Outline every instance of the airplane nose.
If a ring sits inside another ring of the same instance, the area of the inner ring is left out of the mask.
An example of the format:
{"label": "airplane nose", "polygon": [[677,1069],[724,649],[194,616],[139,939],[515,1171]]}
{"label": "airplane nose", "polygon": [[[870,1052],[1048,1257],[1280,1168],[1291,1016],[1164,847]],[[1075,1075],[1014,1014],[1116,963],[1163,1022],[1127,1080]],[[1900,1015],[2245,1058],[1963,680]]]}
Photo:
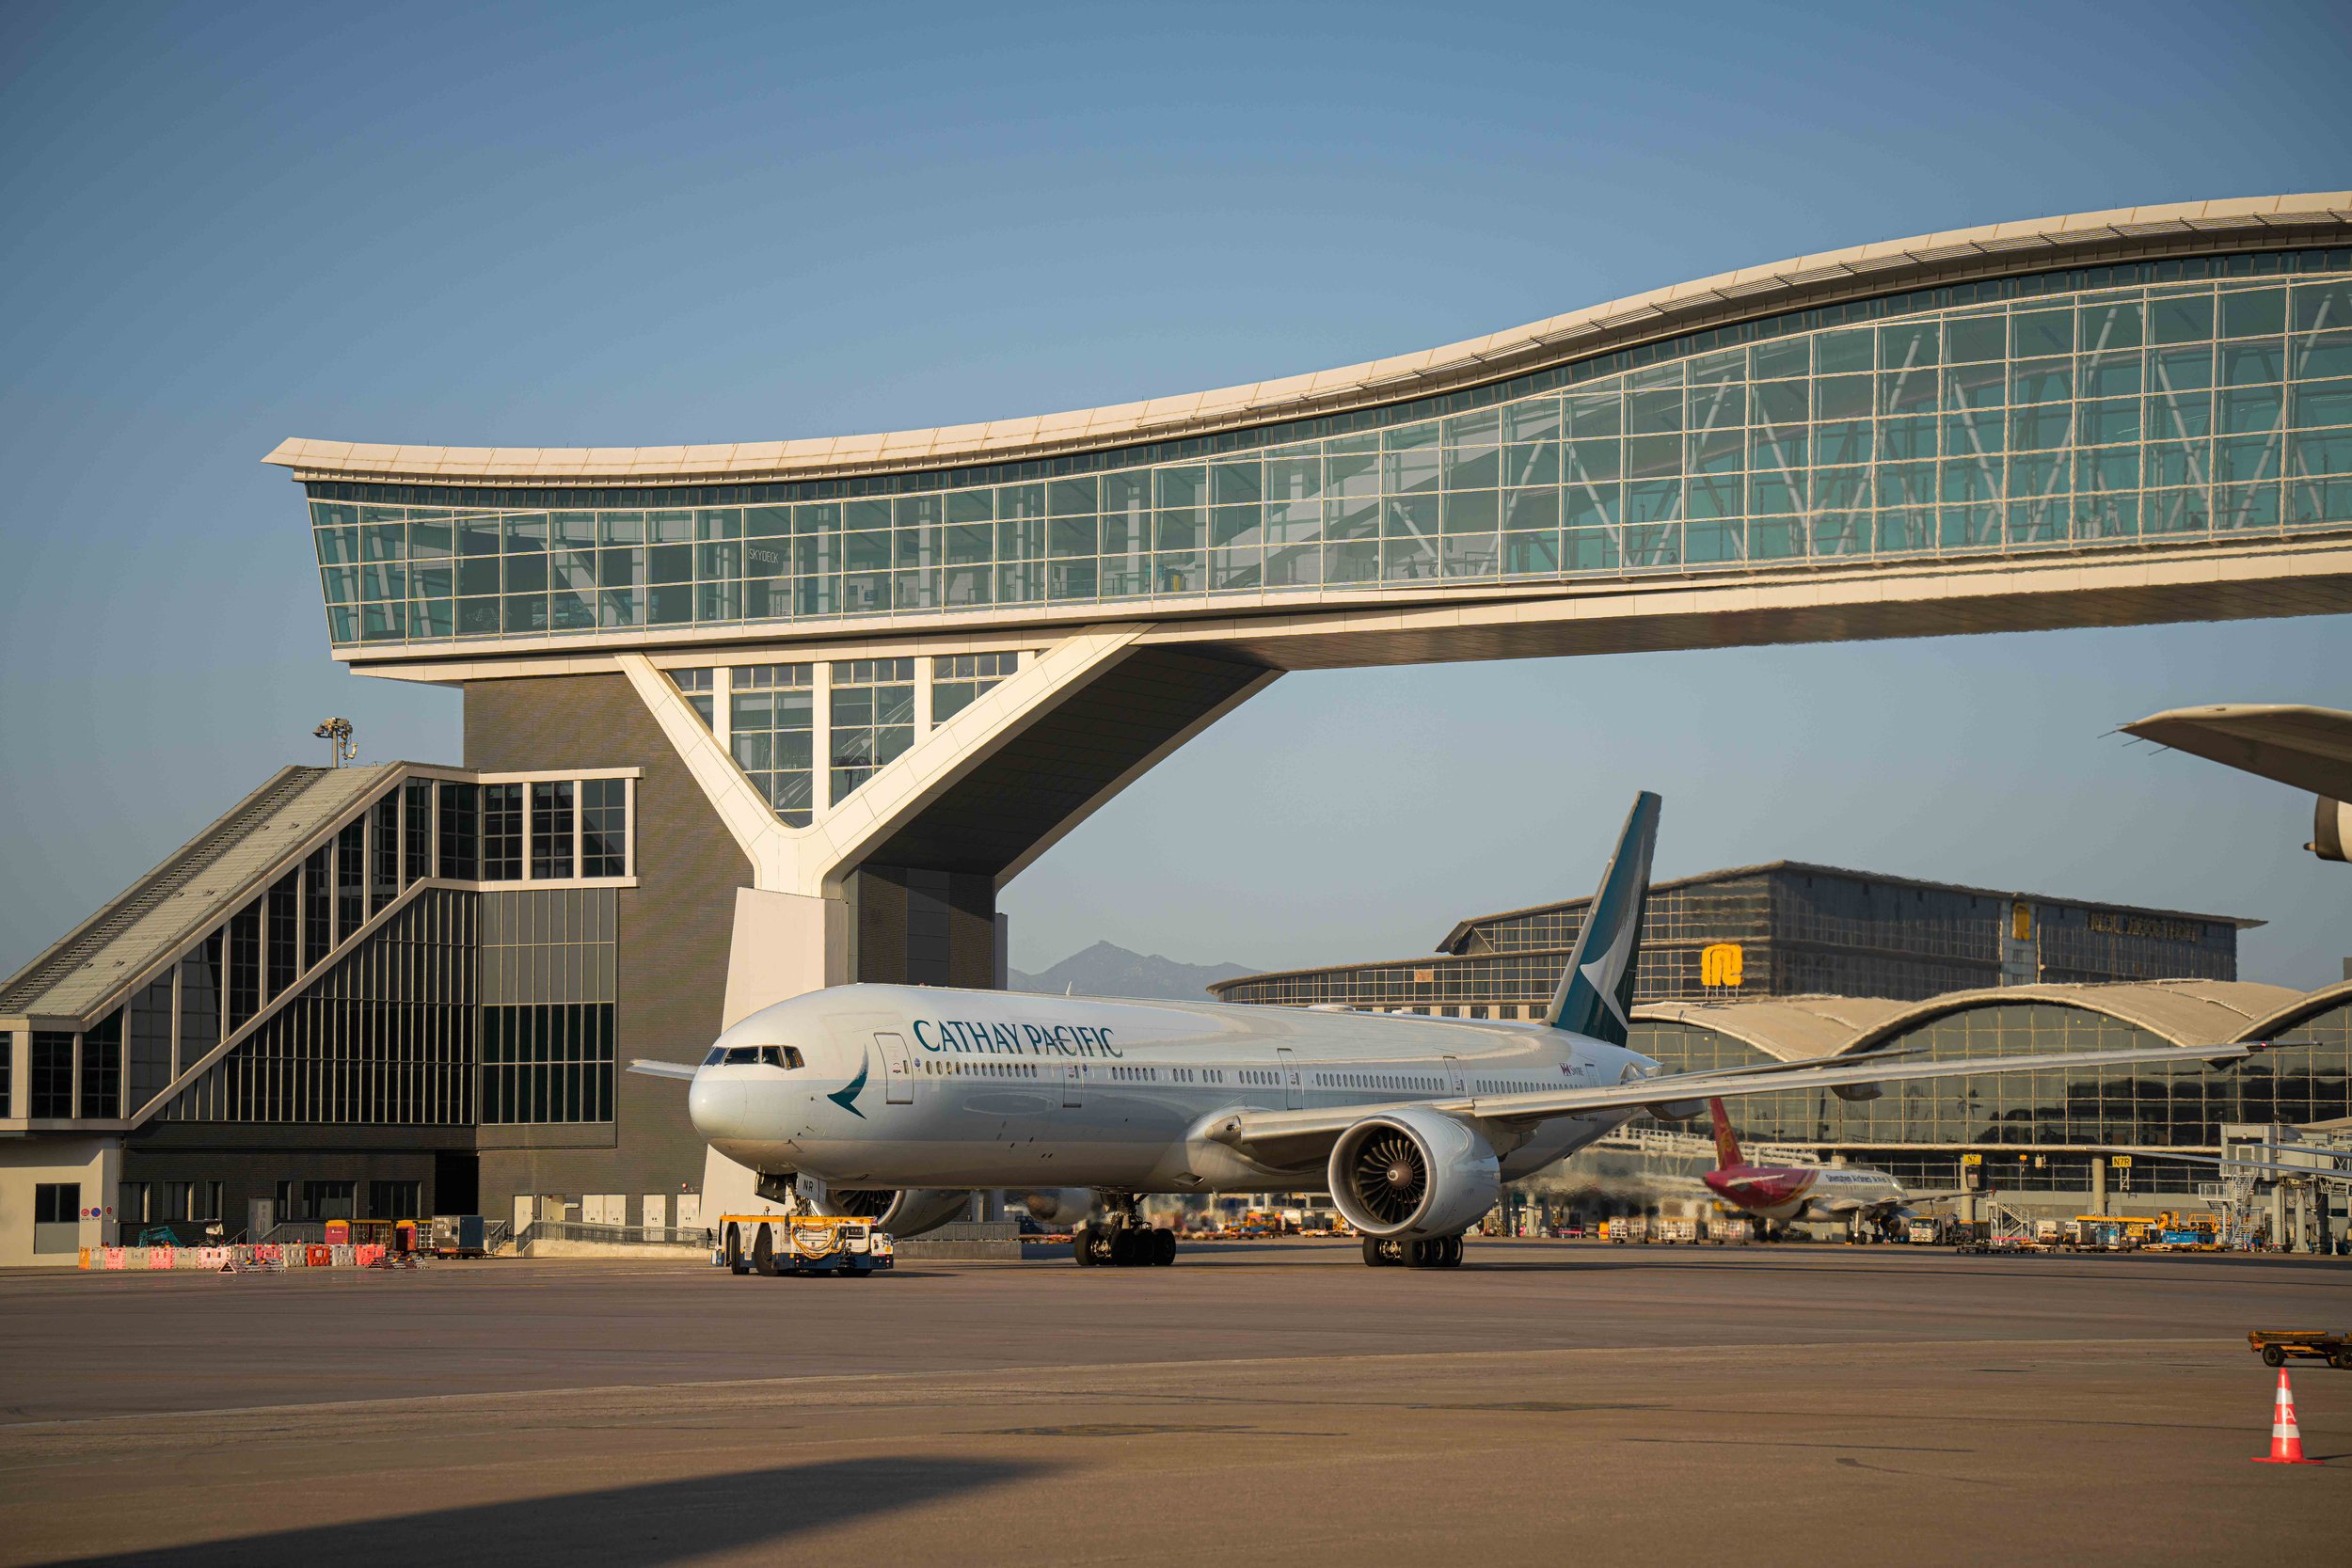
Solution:
{"label": "airplane nose", "polygon": [[741,1085],[731,1081],[715,1080],[707,1071],[697,1074],[690,1085],[688,1102],[690,1119],[699,1133],[707,1140],[729,1136],[734,1132],[742,1096]]}

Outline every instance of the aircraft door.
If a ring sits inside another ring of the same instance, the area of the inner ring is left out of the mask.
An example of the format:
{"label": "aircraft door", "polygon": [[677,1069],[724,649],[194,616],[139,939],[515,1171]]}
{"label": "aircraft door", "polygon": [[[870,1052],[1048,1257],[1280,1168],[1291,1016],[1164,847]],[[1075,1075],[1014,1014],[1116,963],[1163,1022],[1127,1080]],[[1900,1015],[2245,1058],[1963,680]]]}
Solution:
{"label": "aircraft door", "polygon": [[1300,1074],[1292,1051],[1288,1048],[1277,1048],[1278,1069],[1281,1080],[1285,1109],[1298,1109],[1302,1107],[1303,1097]]}
{"label": "aircraft door", "polygon": [[1449,1056],[1442,1059],[1450,1093],[1460,1097],[1465,1091],[1465,1079],[1458,1058]]}
{"label": "aircraft door", "polygon": [[1080,1107],[1083,1103],[1083,1065],[1073,1061],[1061,1064],[1062,1088],[1061,1105],[1065,1108]]}
{"label": "aircraft door", "polygon": [[912,1104],[914,1101],[911,1063],[903,1037],[895,1033],[877,1033],[874,1037],[884,1062],[886,1082],[885,1104]]}

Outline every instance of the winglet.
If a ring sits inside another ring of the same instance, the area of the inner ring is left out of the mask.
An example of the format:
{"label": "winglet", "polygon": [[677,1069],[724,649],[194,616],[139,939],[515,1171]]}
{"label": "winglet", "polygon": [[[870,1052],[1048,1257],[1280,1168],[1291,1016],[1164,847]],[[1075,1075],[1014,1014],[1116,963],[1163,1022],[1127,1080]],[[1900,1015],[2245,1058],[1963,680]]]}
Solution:
{"label": "winglet", "polygon": [[1742,1156],[1721,1097],[1708,1100],[1717,1151],[1718,1169],[1727,1169],[1744,1164]]}
{"label": "winglet", "polygon": [[1639,792],[1616,847],[1591,903],[1575,947],[1549,1005],[1547,1019],[1551,1025],[1621,1047],[1627,1043],[1642,922],[1662,801],[1656,793]]}

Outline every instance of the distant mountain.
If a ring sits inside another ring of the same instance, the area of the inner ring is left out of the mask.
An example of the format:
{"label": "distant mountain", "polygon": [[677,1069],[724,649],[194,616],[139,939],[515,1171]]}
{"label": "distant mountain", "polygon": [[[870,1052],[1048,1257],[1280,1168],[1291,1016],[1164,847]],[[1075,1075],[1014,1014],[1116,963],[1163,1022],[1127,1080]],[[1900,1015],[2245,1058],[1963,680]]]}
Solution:
{"label": "distant mountain", "polygon": [[1009,990],[1039,993],[1208,1001],[1208,983],[1260,973],[1235,964],[1188,965],[1161,957],[1136,954],[1107,942],[1100,942],[1036,974],[1009,971]]}

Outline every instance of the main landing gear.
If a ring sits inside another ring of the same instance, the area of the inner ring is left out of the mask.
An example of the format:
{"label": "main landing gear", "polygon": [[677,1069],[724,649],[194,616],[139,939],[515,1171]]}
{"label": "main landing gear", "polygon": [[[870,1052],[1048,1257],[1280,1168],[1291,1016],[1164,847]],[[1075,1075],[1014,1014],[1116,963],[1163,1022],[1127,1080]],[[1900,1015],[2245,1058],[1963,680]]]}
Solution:
{"label": "main landing gear", "polygon": [[1078,1226],[1073,1235],[1073,1256],[1080,1266],[1166,1266],[1173,1263],[1176,1251],[1174,1231],[1146,1227],[1137,1212],[1134,1195],[1105,1196],[1108,1212],[1099,1219]]}
{"label": "main landing gear", "polygon": [[1454,1236],[1412,1241],[1366,1237],[1362,1243],[1364,1262],[1369,1266],[1406,1266],[1421,1268],[1459,1267],[1463,1260],[1465,1245],[1459,1234]]}

